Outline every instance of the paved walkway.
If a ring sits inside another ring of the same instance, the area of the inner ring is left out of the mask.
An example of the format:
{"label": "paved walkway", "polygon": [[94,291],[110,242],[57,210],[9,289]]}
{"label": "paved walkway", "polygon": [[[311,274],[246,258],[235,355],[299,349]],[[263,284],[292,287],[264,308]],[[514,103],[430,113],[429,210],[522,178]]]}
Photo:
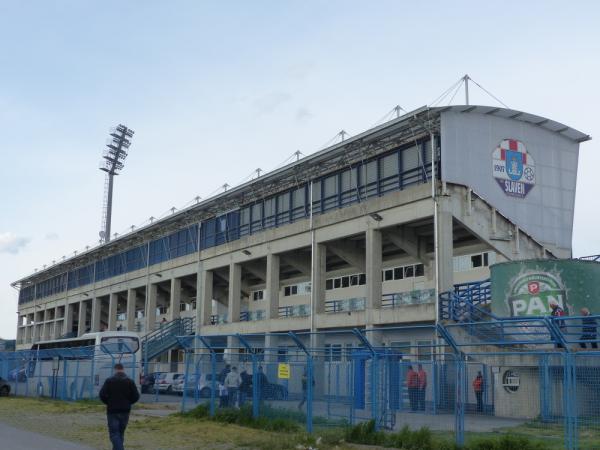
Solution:
{"label": "paved walkway", "polygon": [[36,433],[15,428],[0,422],[0,446],[2,449],[19,450],[93,450],[92,447],[77,444],[50,437]]}

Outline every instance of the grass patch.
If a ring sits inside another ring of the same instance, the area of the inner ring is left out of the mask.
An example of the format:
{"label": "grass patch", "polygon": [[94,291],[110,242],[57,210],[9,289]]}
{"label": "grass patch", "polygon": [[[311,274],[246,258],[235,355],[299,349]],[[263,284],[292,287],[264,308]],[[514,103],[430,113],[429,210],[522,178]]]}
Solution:
{"label": "grass patch", "polygon": [[198,406],[190,411],[184,413],[180,413],[181,416],[199,419],[211,420],[217,422],[242,426],[268,431],[299,433],[302,429],[298,422],[288,417],[277,417],[271,418],[262,416],[257,418],[253,418],[251,406],[247,405],[239,409],[231,408],[221,408],[217,410],[214,416],[210,416],[208,405],[202,405]]}

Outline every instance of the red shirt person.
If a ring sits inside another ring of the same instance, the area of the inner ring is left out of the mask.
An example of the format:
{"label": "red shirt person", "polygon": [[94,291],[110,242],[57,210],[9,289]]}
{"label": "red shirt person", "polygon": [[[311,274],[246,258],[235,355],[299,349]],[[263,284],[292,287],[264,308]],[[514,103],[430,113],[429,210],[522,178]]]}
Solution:
{"label": "red shirt person", "polygon": [[408,389],[409,399],[411,411],[417,411],[418,403],[419,379],[418,373],[413,369],[412,364],[408,368],[406,384]]}

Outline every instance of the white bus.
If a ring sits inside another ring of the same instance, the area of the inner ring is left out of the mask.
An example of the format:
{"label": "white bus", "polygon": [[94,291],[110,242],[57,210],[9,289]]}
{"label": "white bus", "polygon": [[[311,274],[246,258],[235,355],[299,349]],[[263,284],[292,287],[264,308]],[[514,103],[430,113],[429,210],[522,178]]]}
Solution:
{"label": "white bus", "polygon": [[119,363],[123,365],[128,376],[134,380],[139,390],[142,361],[141,341],[137,333],[117,331],[87,333],[79,337],[36,342],[31,346],[30,363],[15,375],[16,381],[20,378],[29,383],[28,389],[34,388],[37,395],[74,400],[84,398],[95,398],[105,379],[112,375],[114,364]]}

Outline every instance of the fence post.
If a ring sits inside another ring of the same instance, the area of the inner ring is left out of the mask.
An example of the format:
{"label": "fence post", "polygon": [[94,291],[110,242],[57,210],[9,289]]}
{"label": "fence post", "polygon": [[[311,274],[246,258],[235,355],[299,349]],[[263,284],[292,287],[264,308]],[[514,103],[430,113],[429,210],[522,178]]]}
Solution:
{"label": "fence post", "polygon": [[550,420],[550,397],[551,388],[549,380],[549,366],[548,355],[543,354],[545,355],[541,355],[540,362],[540,410],[541,421],[546,422]]}
{"label": "fence post", "polygon": [[252,361],[252,413],[255,418],[259,417],[259,406],[260,390],[261,386],[259,386],[258,379],[258,369],[256,357],[255,353],[251,353]]}
{"label": "fence post", "polygon": [[185,412],[185,406],[187,398],[187,384],[189,381],[189,364],[190,356],[192,353],[188,350],[186,350],[185,355],[185,368],[184,383],[182,395],[181,410],[182,413]]}
{"label": "fence post", "polygon": [[313,432],[313,381],[314,377],[313,372],[312,356],[308,355],[307,356],[307,409],[306,426],[308,434]]}
{"label": "fence post", "polygon": [[456,390],[455,413],[455,423],[456,443],[459,447],[464,445],[464,437],[465,391],[466,381],[465,376],[465,363],[461,356],[457,356],[456,363]]}
{"label": "fence post", "polygon": [[380,421],[378,415],[378,403],[377,399],[378,379],[378,362],[376,354],[372,354],[371,365],[371,416],[375,423],[375,429],[379,431],[380,425]]}
{"label": "fence post", "polygon": [[575,405],[577,400],[576,387],[576,375],[575,370],[574,355],[568,352],[564,353],[563,402],[564,416],[565,438],[565,449],[574,450],[578,448],[577,438],[576,411]]}

